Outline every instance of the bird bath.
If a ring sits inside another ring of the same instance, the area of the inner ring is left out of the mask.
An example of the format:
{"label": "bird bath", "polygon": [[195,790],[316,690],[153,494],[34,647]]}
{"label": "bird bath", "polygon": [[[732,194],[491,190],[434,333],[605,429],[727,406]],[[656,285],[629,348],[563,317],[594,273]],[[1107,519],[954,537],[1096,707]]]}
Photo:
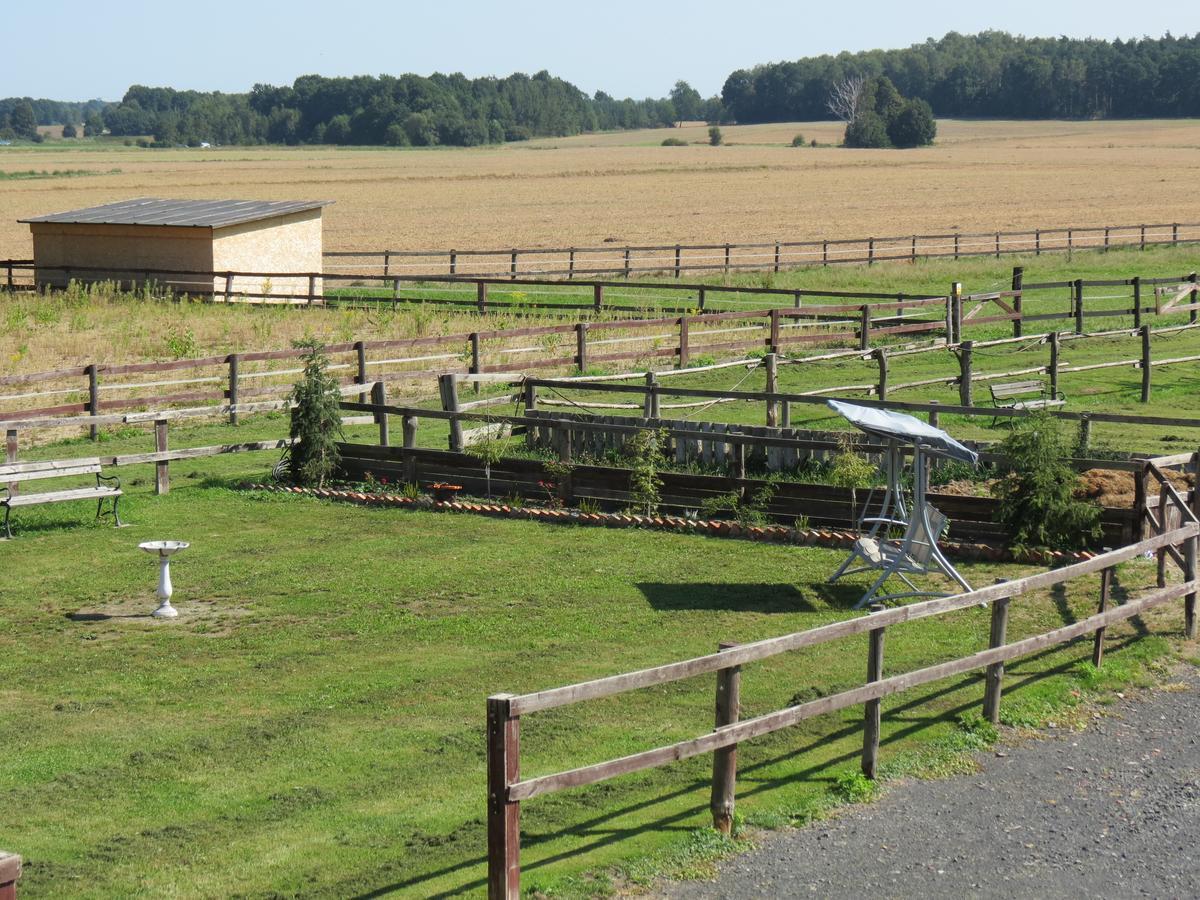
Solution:
{"label": "bird bath", "polygon": [[173,593],[173,587],[170,574],[170,558],[173,554],[189,547],[189,542],[169,540],[144,542],[137,545],[145,552],[158,555],[160,563],[160,569],[157,593],[160,603],[159,607],[151,614],[155,617],[164,618],[172,618],[177,616],[179,612],[170,605],[170,599]]}

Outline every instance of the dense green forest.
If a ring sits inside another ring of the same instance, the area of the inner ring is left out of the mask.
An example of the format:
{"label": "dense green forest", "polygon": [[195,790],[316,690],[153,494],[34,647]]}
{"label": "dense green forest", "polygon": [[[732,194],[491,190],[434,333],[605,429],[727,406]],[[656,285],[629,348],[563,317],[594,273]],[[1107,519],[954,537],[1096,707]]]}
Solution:
{"label": "dense green forest", "polygon": [[466,146],[602,130],[666,126],[682,119],[748,123],[832,118],[827,103],[833,86],[851,77],[887,77],[904,96],[928,104],[936,116],[1013,118],[1200,117],[1200,36],[1114,41],[1018,37],[998,31],[969,36],[954,33],[904,49],[821,56],[739,70],[727,78],[721,96],[705,99],[682,80],[664,99],[620,100],[598,91],[593,97],[549,73],[469,79],[461,74],[331,78],[307,74],[288,86],[255,85],[248,94],[222,94],[133,85],[119,103],[70,103],[24,98],[0,99],[0,136],[27,136],[31,111],[37,124],[86,121],[86,135],[106,130],[117,136],[153,136],[160,145],[207,142],[223,144],[302,143]]}
{"label": "dense green forest", "polygon": [[1060,38],[1023,38],[998,31],[969,36],[951,33],[942,38],[899,50],[876,50],[810,58],[735,71],[726,81],[721,96],[728,117],[740,122],[804,121],[831,117],[826,105],[833,84],[852,76],[887,76],[904,96],[925,99],[938,117],[1048,118],[1200,117],[1200,35],[1114,42]]}

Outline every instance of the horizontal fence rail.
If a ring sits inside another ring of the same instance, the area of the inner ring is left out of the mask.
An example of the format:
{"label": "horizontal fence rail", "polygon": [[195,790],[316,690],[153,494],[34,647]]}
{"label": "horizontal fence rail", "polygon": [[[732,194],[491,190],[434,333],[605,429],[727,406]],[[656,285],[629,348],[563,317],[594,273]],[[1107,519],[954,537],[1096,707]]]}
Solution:
{"label": "horizontal fence rail", "polygon": [[[1184,598],[1184,632],[1190,640],[1196,635],[1197,552],[1200,530],[1195,514],[1164,480],[1163,503],[1151,537],[1079,563],[970,592],[890,609],[878,608],[868,615],[780,637],[743,644],[722,644],[716,653],[571,685],[524,694],[496,693],[487,699],[488,892],[493,899],[520,897],[520,803],[541,795],[598,782],[712,752],[711,805],[715,828],[728,834],[732,825],[736,784],[736,747],[742,742],[779,731],[819,715],[861,704],[864,708],[863,773],[873,779],[877,774],[882,698],[969,671],[986,670],[982,715],[998,723],[1005,661],[1093,634],[1093,663],[1102,664],[1105,629],[1171,601]],[[523,776],[520,763],[520,725],[522,716],[712,673],[716,673],[716,716],[712,732],[615,759],[539,776]],[[743,721],[738,717],[743,665],[862,633],[868,636],[867,684]],[[965,656],[897,675],[884,675],[884,652],[886,629],[919,619],[951,613],[978,605],[991,607],[990,646]],[[1010,643],[1006,637],[1009,603],[1027,594],[1099,573],[1098,612],[1085,619]],[[1159,588],[1109,609],[1114,567],[1147,552],[1160,555]],[[1162,565],[1166,557],[1179,564],[1183,583],[1166,586]]]}
{"label": "horizontal fence rail", "polygon": [[374,275],[482,275],[515,277],[533,275],[573,278],[592,275],[670,274],[677,278],[690,271],[723,272],[766,270],[776,272],[794,268],[940,258],[960,259],[974,257],[1049,253],[1186,244],[1200,241],[1200,223],[1158,223],[1152,224],[1044,228],[1027,230],[806,240],[784,240],[748,243],[677,243],[540,248],[326,251],[326,272],[367,267]]}

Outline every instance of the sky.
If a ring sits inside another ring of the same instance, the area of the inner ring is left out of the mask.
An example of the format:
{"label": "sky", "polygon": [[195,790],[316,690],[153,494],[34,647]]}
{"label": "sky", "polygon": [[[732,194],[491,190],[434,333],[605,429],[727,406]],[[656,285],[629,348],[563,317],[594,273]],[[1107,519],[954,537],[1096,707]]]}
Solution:
{"label": "sky", "polygon": [[119,99],[131,84],[243,93],[256,83],[289,84],[300,74],[342,75],[459,72],[471,77],[547,70],[590,93],[600,89],[618,97],[663,97],[678,79],[685,79],[705,96],[717,95],[730,72],[762,63],[836,52],[902,47],[953,31],[967,34],[994,28],[1024,35],[1112,38],[1191,34],[1200,29],[1200,5],[1179,0],[1142,4],[1104,0],[1010,0],[983,4],[958,0],[836,3],[691,0],[671,3],[619,0],[587,4],[538,0],[410,2],[377,0],[206,1],[185,3],[174,0],[44,0],[5,4],[6,34],[26,38],[5,41],[0,66],[0,96],[29,96],[64,100]]}

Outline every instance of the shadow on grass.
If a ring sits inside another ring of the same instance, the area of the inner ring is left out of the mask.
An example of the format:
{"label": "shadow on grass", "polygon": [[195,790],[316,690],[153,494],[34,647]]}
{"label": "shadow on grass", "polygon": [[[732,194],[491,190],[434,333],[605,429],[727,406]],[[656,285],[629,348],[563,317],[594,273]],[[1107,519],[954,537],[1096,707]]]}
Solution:
{"label": "shadow on grass", "polygon": [[[521,840],[525,849],[571,835],[587,842],[566,851],[522,865],[523,872],[531,872],[596,850],[649,831],[690,831],[696,826],[685,824],[709,808],[705,802],[666,814],[652,821],[629,827],[602,827],[614,820],[709,789],[710,780],[696,778],[668,793],[603,812],[589,819],[554,831],[522,831]],[[983,672],[973,672],[935,690],[883,711],[884,722],[905,724],[888,732],[881,740],[882,747],[891,746],[939,722],[953,722],[962,713],[978,709],[982,701]],[[855,722],[816,736],[809,734],[804,745],[739,768],[737,797],[741,800],[800,782],[832,784],[834,768],[859,757],[861,751],[856,748],[783,776],[756,775],[788,760],[800,758],[833,742],[848,739],[862,732],[862,724]],[[1045,679],[1066,673],[1079,663],[1079,659],[1067,659],[1055,667],[1025,674],[1022,668],[1075,645],[1091,645],[1091,634],[1050,648],[1008,663],[1004,697],[1015,696]],[[487,855],[482,855],[356,895],[361,900],[376,898],[413,888],[432,880],[487,863]],[[925,715],[913,715],[923,706],[973,685],[979,687],[978,696],[948,709],[931,710]],[[429,897],[448,897],[476,891],[486,885],[486,878],[475,878]],[[1109,645],[1109,653],[1116,652],[1139,640],[1135,635]],[[828,716],[809,721],[830,720]]]}
{"label": "shadow on grass", "polygon": [[776,582],[764,583],[643,583],[636,584],[654,609],[665,612],[686,610],[705,611],[727,610],[741,612],[780,613],[815,612],[816,608],[805,596],[804,590],[794,585]]}

